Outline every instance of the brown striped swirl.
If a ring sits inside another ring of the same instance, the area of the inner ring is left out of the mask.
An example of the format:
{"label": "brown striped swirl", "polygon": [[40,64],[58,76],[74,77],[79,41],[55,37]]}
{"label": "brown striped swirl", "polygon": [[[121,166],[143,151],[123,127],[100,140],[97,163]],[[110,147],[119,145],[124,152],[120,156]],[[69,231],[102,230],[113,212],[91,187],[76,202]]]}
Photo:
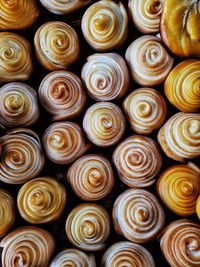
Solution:
{"label": "brown striped swirl", "polygon": [[134,132],[142,134],[150,134],[155,130],[161,127],[164,122],[166,116],[167,110],[166,104],[164,99],[161,94],[157,91],[153,89],[149,88],[142,88],[135,90],[130,94],[126,98],[123,103],[124,110],[126,114],[132,128]]}
{"label": "brown striped swirl", "polygon": [[125,57],[130,68],[134,81],[143,86],[156,86],[164,82],[170,71],[172,69],[174,60],[168,53],[165,48],[162,44],[161,39],[157,37],[152,35],[146,35],[141,37],[140,37],[131,43],[126,52]]}
{"label": "brown striped swirl", "polygon": [[45,77],[42,81],[40,85],[38,93],[40,101],[43,106],[49,113],[53,115],[53,120],[60,120],[72,118],[80,114],[85,104],[86,100],[86,94],[83,87],[81,80],[73,73],[66,71],[61,70],[52,72]]}
{"label": "brown striped swirl", "polygon": [[165,222],[165,216],[164,211],[159,203],[157,199],[154,195],[147,191],[142,189],[128,189],[118,196],[114,204],[113,211],[113,217],[114,227],[117,233],[123,236],[129,240],[136,243],[144,243],[152,240],[156,237],[163,227]]}
{"label": "brown striped swirl", "polygon": [[92,98],[97,101],[108,101],[120,98],[127,92],[129,85],[130,81],[129,72],[125,62],[123,58],[119,54],[115,53],[106,53],[102,54],[95,54],[88,57],[87,61],[83,67],[82,72],[82,78],[89,93]]}
{"label": "brown striped swirl", "polygon": [[8,234],[0,243],[1,247],[3,247],[2,258],[2,267],[19,267],[23,266],[30,267],[47,267],[50,259],[53,253],[55,245],[52,236],[46,231],[40,228],[32,226],[24,226],[17,229]]}
{"label": "brown striped swirl", "polygon": [[126,184],[131,187],[147,187],[152,185],[155,181],[155,177],[158,173],[162,165],[162,158],[159,150],[154,140],[148,137],[138,135],[134,135],[129,137],[119,144],[115,150],[113,154],[113,161],[116,167],[119,176],[122,181]]}
{"label": "brown striped swirl", "polygon": [[171,158],[178,161],[185,161],[185,159],[191,159],[200,156],[200,114],[188,113],[183,113],[179,112],[171,117],[164,125],[160,130],[158,134],[158,141],[166,155]]}
{"label": "brown striped swirl", "polygon": [[77,35],[74,29],[69,25],[63,22],[57,21],[52,21],[44,24],[38,29],[35,35],[34,39],[34,43],[36,55],[41,65],[46,69],[51,71],[61,69],[67,69],[71,65],[76,62],[79,56],[80,47],[79,46],[79,40]]}
{"label": "brown striped swirl", "polygon": [[108,237],[110,233],[110,221],[109,216],[106,210],[102,206],[95,204],[91,204],[85,203],[80,205],[73,209],[67,218],[66,225],[66,233],[69,240],[73,245],[83,250],[90,251],[98,251],[105,248],[105,242]]}

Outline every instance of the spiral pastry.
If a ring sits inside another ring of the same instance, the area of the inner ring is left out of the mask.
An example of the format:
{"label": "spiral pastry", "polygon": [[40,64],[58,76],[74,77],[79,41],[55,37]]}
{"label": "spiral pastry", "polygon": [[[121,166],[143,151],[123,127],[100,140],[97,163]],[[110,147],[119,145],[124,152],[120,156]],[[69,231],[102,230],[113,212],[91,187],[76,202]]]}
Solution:
{"label": "spiral pastry", "polygon": [[110,233],[110,221],[109,216],[107,212],[104,208],[99,205],[95,204],[81,204],[73,209],[69,215],[66,222],[66,233],[69,240],[73,245],[83,250],[90,251],[99,251],[105,247],[104,243],[108,237]]}
{"label": "spiral pastry", "polygon": [[200,60],[186,60],[177,65],[170,73],[165,82],[165,86],[164,87],[166,95],[168,99],[175,107],[184,112],[197,112],[200,108],[200,89],[199,91],[200,85]]}
{"label": "spiral pastry", "polygon": [[119,175],[120,179],[126,184],[131,187],[147,187],[152,185],[155,181],[155,177],[158,173],[162,165],[162,158],[159,150],[154,140],[148,137],[136,135],[134,135],[121,142],[115,150],[113,154],[113,161],[115,165]]}
{"label": "spiral pastry", "polygon": [[11,194],[5,190],[1,189],[0,190],[0,237],[4,236],[6,234],[13,224],[15,220],[15,213],[14,200]]}
{"label": "spiral pastry", "polygon": [[125,57],[130,68],[134,81],[143,86],[156,86],[164,82],[170,71],[172,69],[174,60],[168,53],[162,44],[160,38],[150,35],[146,35],[137,39],[131,43],[126,52]]}
{"label": "spiral pastry", "polygon": [[47,75],[43,80],[40,85],[38,93],[39,95],[40,101],[45,109],[52,115],[54,120],[60,120],[72,118],[80,114],[85,104],[86,100],[86,94],[83,87],[81,80],[73,73],[66,71],[55,71]]}
{"label": "spiral pastry", "polygon": [[34,39],[34,43],[36,55],[38,60],[43,67],[50,71],[55,70],[62,69],[66,69],[78,59],[80,50],[78,37],[74,29],[69,25],[65,23],[58,21],[52,21],[44,24],[38,29],[35,35]]}
{"label": "spiral pastry", "polygon": [[170,266],[175,267],[181,267],[185,266],[190,267],[196,267],[200,266],[200,226],[192,221],[181,219],[183,220],[178,220],[171,223],[164,231],[161,238],[160,245],[162,251],[164,255]]}
{"label": "spiral pastry", "polygon": [[101,266],[104,267],[111,267],[109,266],[118,267],[128,266],[133,267],[155,267],[155,264],[151,254],[148,252],[149,251],[140,245],[131,242],[123,241],[124,242],[120,242],[116,243],[109,248],[107,250],[104,254],[101,262]]}
{"label": "spiral pastry", "polygon": [[147,88],[142,88],[135,90],[130,94],[126,98],[123,103],[124,110],[126,114],[132,128],[134,132],[142,134],[150,134],[155,130],[161,127],[164,122],[166,115],[167,109],[165,101],[160,93],[153,89]]}
{"label": "spiral pastry", "polygon": [[31,49],[29,43],[21,36],[20,35],[8,32],[0,32],[0,82],[5,82],[21,80],[28,80],[32,72],[32,66]]}
{"label": "spiral pastry", "polygon": [[25,84],[21,83],[9,83],[0,88],[0,111],[1,115],[0,119],[0,123],[4,125],[9,127],[16,126],[26,126],[34,124],[37,120],[39,116],[39,111],[37,99],[37,93],[29,86]]}
{"label": "spiral pastry", "polygon": [[118,196],[114,204],[113,211],[113,217],[114,227],[117,233],[123,236],[129,240],[136,243],[144,243],[153,240],[158,234],[164,225],[165,219],[165,215],[163,210],[157,199],[154,195],[147,191],[142,189],[128,189]]}
{"label": "spiral pastry", "polygon": [[44,158],[41,145],[39,138],[36,133],[28,129],[19,128],[11,131],[6,134],[0,138],[0,142],[2,146],[2,153],[0,159],[0,180],[6,183],[13,184],[20,184],[24,183],[38,175],[42,169],[44,165]]}
{"label": "spiral pastry", "polygon": [[199,196],[196,203],[196,212],[199,219],[200,221],[200,196]]}
{"label": "spiral pastry", "polygon": [[17,229],[7,235],[1,242],[1,247],[3,247],[2,258],[2,267],[18,267],[22,266],[33,267],[47,267],[50,259],[53,253],[55,245],[52,236],[46,231],[37,227],[31,226],[24,226]]}
{"label": "spiral pastry", "polygon": [[56,122],[49,126],[46,130],[43,136],[43,143],[46,153],[47,157],[52,161],[58,164],[68,164],[72,162],[78,158],[86,152],[90,145],[86,145],[85,140],[83,133],[81,129],[76,123],[68,122]]}
{"label": "spiral pastry", "polygon": [[177,161],[185,161],[185,159],[189,159],[194,158],[200,156],[200,114],[196,114],[184,113],[179,112],[170,118],[164,125],[160,130],[158,134],[158,141],[166,155],[171,158]]}
{"label": "spiral pastry", "polygon": [[83,16],[82,21],[82,29],[84,37],[91,47],[98,51],[107,51],[116,48],[120,47],[124,42],[127,36],[128,30],[128,17],[125,9],[122,3],[120,1],[118,4],[111,0],[102,0],[95,3],[88,8]]}
{"label": "spiral pastry", "polygon": [[107,147],[116,144],[120,140],[124,133],[125,129],[125,118],[120,108],[116,105],[112,103],[108,102],[100,102],[102,103],[97,103],[93,105],[87,110],[83,120],[83,128],[87,136],[91,142],[98,146]]}

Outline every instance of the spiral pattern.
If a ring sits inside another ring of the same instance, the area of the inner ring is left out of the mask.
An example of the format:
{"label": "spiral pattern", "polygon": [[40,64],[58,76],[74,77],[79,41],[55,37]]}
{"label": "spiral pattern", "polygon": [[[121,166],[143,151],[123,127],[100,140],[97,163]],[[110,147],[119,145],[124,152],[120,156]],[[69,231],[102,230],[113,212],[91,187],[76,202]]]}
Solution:
{"label": "spiral pattern", "polygon": [[9,127],[18,126],[28,126],[34,124],[37,120],[39,116],[39,109],[37,99],[37,93],[29,86],[25,84],[21,83],[13,82],[14,83],[9,83],[5,85],[0,88],[0,111],[1,115],[0,119],[0,123],[4,125]]}
{"label": "spiral pattern", "polygon": [[149,88],[142,88],[135,90],[130,94],[126,98],[123,103],[124,110],[126,114],[132,128],[134,132],[142,134],[150,134],[155,130],[161,127],[164,122],[167,113],[167,109],[165,101],[160,93],[153,89]]}
{"label": "spiral pattern", "polygon": [[28,80],[32,72],[32,66],[31,49],[29,43],[21,36],[20,35],[8,32],[0,32],[0,82],[7,82],[21,80]]}
{"label": "spiral pattern", "polygon": [[165,215],[163,210],[157,199],[154,195],[147,191],[142,189],[128,189],[118,196],[114,204],[113,211],[113,220],[115,229],[117,233],[122,235],[129,240],[136,243],[144,243],[154,239],[158,234],[164,225],[165,219]]}
{"label": "spiral pattern", "polygon": [[83,16],[82,21],[82,29],[84,37],[91,47],[98,51],[107,51],[121,46],[125,40],[127,36],[128,30],[128,17],[125,9],[122,3],[120,1],[118,4],[113,1],[109,0],[102,0],[95,3],[88,8]]}
{"label": "spiral pattern", "polygon": [[160,39],[158,37],[150,35],[146,35],[141,37],[140,37],[131,43],[126,52],[125,56],[130,68],[134,81],[143,86],[156,86],[160,84],[165,80],[173,66],[174,60],[168,53],[162,44]]}
{"label": "spiral pattern", "polygon": [[69,215],[66,222],[66,233],[69,240],[73,245],[83,250],[90,251],[99,251],[105,247],[104,243],[108,237],[110,233],[110,221],[109,216],[107,212],[104,208],[99,205],[95,204],[81,204],[73,209]]}
{"label": "spiral pattern", "polygon": [[2,146],[2,153],[0,159],[0,180],[6,183],[13,184],[20,184],[24,183],[38,175],[42,169],[44,165],[44,158],[41,145],[39,138],[36,133],[28,129],[19,128],[11,131],[6,134],[0,138],[0,142]]}
{"label": "spiral pattern", "polygon": [[196,212],[199,219],[200,221],[200,196],[199,196],[196,203]]}
{"label": "spiral pattern", "polygon": [[71,65],[78,59],[80,50],[78,37],[74,29],[69,25],[65,23],[58,21],[52,21],[44,24],[38,29],[35,35],[34,39],[34,43],[36,55],[41,65],[46,69],[51,71],[61,69],[67,69]]}
{"label": "spiral pattern", "polygon": [[147,187],[152,185],[155,181],[155,177],[158,173],[162,165],[162,158],[159,150],[155,142],[150,138],[144,136],[134,135],[121,142],[115,150],[113,154],[113,161],[118,172],[120,179],[126,184],[131,187]]}
{"label": "spiral pattern", "polygon": [[165,93],[168,99],[175,107],[184,112],[197,112],[200,108],[200,60],[186,60],[177,65],[170,73],[165,82]]}
{"label": "spiral pattern", "polygon": [[55,245],[54,246],[54,241],[51,235],[46,231],[37,227],[31,226],[24,226],[17,229],[7,235],[0,243],[3,248],[2,257],[2,267],[18,267],[22,266],[33,267],[47,267],[50,259],[53,253]]}
{"label": "spiral pattern", "polygon": [[200,156],[200,114],[196,114],[184,113],[179,112],[170,118],[164,125],[160,130],[158,134],[158,141],[166,155],[171,158],[178,161],[185,161],[185,159],[189,159],[194,158]]}
{"label": "spiral pattern", "polygon": [[53,120],[58,120],[69,119],[74,117],[80,114],[85,104],[86,100],[86,94],[83,87],[81,80],[73,73],[66,71],[59,70],[61,71],[55,71],[47,75],[42,81],[40,85],[38,93],[39,95],[40,101],[43,106],[49,113],[53,115]]}

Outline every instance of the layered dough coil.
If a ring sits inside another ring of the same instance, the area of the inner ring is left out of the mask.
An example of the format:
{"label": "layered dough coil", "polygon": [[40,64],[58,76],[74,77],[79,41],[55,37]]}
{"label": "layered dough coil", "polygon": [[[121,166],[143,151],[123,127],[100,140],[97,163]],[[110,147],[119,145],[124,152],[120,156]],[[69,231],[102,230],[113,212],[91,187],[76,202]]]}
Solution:
{"label": "layered dough coil", "polygon": [[200,266],[200,225],[188,220],[181,219],[183,220],[178,220],[171,223],[163,232],[161,236],[160,246],[163,253],[166,259],[171,267],[181,267],[185,266],[190,267],[196,267]]}
{"label": "layered dough coil", "polygon": [[45,77],[42,81],[39,88],[38,93],[40,101],[43,106],[49,113],[53,115],[53,120],[60,120],[72,118],[80,114],[85,104],[86,100],[86,94],[83,87],[81,80],[73,73],[66,71],[61,70],[52,72]]}
{"label": "layered dough coil", "polygon": [[67,237],[72,244],[77,247],[83,250],[90,251],[98,251],[105,248],[105,243],[110,233],[111,228],[109,216],[107,212],[104,208],[99,205],[95,204],[91,204],[85,203],[87,204],[81,204],[72,210],[68,217],[66,223],[66,231]]}
{"label": "layered dough coil", "polygon": [[149,88],[142,88],[135,90],[130,94],[129,94],[123,102],[123,106],[128,119],[132,128],[134,132],[142,134],[149,134],[155,130],[161,127],[164,122],[166,116],[167,110],[166,104],[161,94],[157,91],[153,89]]}
{"label": "layered dough coil", "polygon": [[20,35],[8,32],[0,32],[0,82],[5,82],[21,80],[28,80],[32,72],[32,66],[31,49],[29,43],[21,36]]}
{"label": "layered dough coil", "polygon": [[196,212],[199,219],[200,221],[200,196],[199,196],[196,203]]}
{"label": "layered dough coil", "polygon": [[41,224],[48,223],[54,221],[59,218],[63,211],[66,203],[66,191],[64,186],[60,183],[53,179],[49,177],[40,177],[32,180],[24,184],[21,188],[18,194],[17,199],[17,204],[20,215],[27,221],[32,224]]}
{"label": "layered dough coil", "polygon": [[170,102],[177,108],[183,112],[197,112],[200,108],[200,60],[186,60],[177,65],[170,73],[165,82],[164,91],[165,89],[165,94]]}
{"label": "layered dough coil", "polygon": [[125,118],[120,108],[116,105],[112,103],[108,102],[100,102],[102,103],[97,103],[89,107],[85,114],[83,121],[83,128],[87,136],[91,142],[98,146],[103,147],[107,147],[116,144],[120,140],[124,133],[125,129]]}
{"label": "layered dough coil", "polygon": [[47,267],[52,256],[55,246],[54,241],[51,235],[46,231],[40,228],[32,226],[24,226],[15,230],[10,233],[1,241],[0,246],[3,247],[2,258],[2,267],[18,267],[22,266],[33,267]]}
{"label": "layered dough coil", "polygon": [[70,184],[73,190],[77,196],[86,201],[96,201],[103,198],[109,194],[113,187],[114,183],[114,176],[111,164],[105,157],[98,155],[93,154],[87,155],[82,157],[75,161],[68,171],[67,177]]}
{"label": "layered dough coil", "polygon": [[114,227],[117,233],[123,236],[129,240],[136,243],[143,243],[148,242],[152,240],[156,237],[163,227],[165,222],[165,216],[164,211],[157,199],[154,195],[147,191],[142,189],[128,189],[118,196],[114,204],[113,211],[113,219]]}
{"label": "layered dough coil", "polygon": [[185,159],[191,159],[200,156],[200,114],[188,113],[183,113],[179,112],[171,117],[164,125],[160,130],[158,134],[158,141],[166,155],[171,158],[178,161],[185,161]]}
{"label": "layered dough coil", "polygon": [[126,52],[125,57],[130,68],[132,76],[135,82],[143,86],[156,86],[164,82],[169,73],[173,66],[174,61],[172,57],[168,53],[161,41],[158,37],[150,35],[146,35],[141,37],[140,37],[131,43]]}
{"label": "layered dough coil", "polygon": [[82,72],[82,78],[87,89],[90,95],[94,100],[99,101],[109,101],[120,98],[127,92],[129,85],[130,81],[129,72],[125,62],[123,58],[119,54],[115,53],[105,53],[103,54],[95,54],[88,57],[87,61],[83,67]]}
{"label": "layered dough coil", "polygon": [[117,146],[113,154],[113,161],[118,172],[120,179],[126,184],[131,187],[147,187],[152,185],[155,181],[155,177],[158,173],[162,165],[162,158],[159,150],[154,140],[148,137],[136,135],[133,135],[125,140]]}
{"label": "layered dough coil", "polygon": [[80,49],[79,44],[79,40],[77,35],[74,29],[69,25],[63,22],[57,21],[52,21],[44,24],[38,29],[36,33],[34,38],[34,42],[35,50],[37,58],[43,67],[51,71],[61,69],[67,69],[71,64],[75,63],[79,56]]}
{"label": "layered dough coil", "polygon": [[121,46],[125,40],[127,36],[128,30],[128,17],[125,9],[122,3],[120,1],[118,4],[111,0],[102,0],[95,3],[88,8],[83,16],[82,21],[82,28],[83,34],[85,38],[91,47],[98,51],[107,51]]}
{"label": "layered dough coil", "polygon": [[37,120],[39,116],[39,110],[36,91],[26,84],[15,82],[9,83],[5,85],[0,88],[0,111],[1,115],[0,119],[0,123],[4,125],[9,127],[18,126],[28,126],[34,124]]}
{"label": "layered dough coil", "polygon": [[0,180],[6,183],[13,184],[20,184],[24,183],[38,175],[42,169],[44,165],[44,158],[41,144],[39,138],[36,133],[31,130],[23,128],[18,128],[10,131],[5,135],[0,138],[0,142],[2,146],[2,153],[0,159]]}

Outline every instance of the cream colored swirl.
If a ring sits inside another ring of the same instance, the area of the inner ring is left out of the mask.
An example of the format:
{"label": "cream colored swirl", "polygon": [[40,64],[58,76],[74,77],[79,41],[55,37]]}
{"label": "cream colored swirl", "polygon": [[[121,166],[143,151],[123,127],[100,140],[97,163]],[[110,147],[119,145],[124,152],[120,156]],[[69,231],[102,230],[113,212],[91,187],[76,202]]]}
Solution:
{"label": "cream colored swirl", "polygon": [[158,134],[158,141],[166,155],[171,158],[178,161],[183,161],[186,159],[196,158],[196,157],[200,156],[200,114],[187,113],[183,113],[179,112],[170,118],[164,125],[160,130]]}
{"label": "cream colored swirl", "polygon": [[156,237],[163,227],[165,222],[165,216],[164,211],[155,196],[149,192],[145,190],[139,189],[128,189],[118,196],[114,204],[113,211],[113,220],[115,229],[118,234],[122,235],[129,240],[133,242],[140,243],[144,243],[154,239]]}
{"label": "cream colored swirl", "polygon": [[67,177],[70,184],[73,190],[77,196],[84,200],[89,201],[96,201],[103,198],[109,194],[113,187],[114,183],[114,176],[111,164],[105,157],[98,155],[93,154],[87,155],[82,157],[75,161],[68,171]]}
{"label": "cream colored swirl", "polygon": [[30,267],[47,267],[54,250],[55,245],[52,236],[46,231],[40,228],[32,226],[24,226],[15,230],[10,233],[1,241],[0,246],[3,247],[2,258],[2,267],[19,267],[23,266]]}
{"label": "cream colored swirl", "polygon": [[97,101],[108,101],[120,98],[127,92],[129,85],[130,81],[129,72],[125,62],[123,58],[119,54],[115,53],[107,53],[103,54],[95,54],[87,58],[87,61],[83,67],[82,72],[82,78],[89,93],[92,98]]}
{"label": "cream colored swirl", "polygon": [[102,0],[95,3],[88,8],[83,16],[82,21],[82,28],[83,34],[85,38],[91,47],[98,51],[107,51],[121,46],[125,40],[127,36],[128,30],[128,17],[125,9],[122,3],[120,1],[118,4],[111,0]]}
{"label": "cream colored swirl", "polygon": [[52,21],[44,24],[38,29],[35,35],[34,39],[34,43],[36,55],[38,59],[42,66],[50,71],[60,69],[66,69],[78,59],[80,50],[78,37],[74,29],[69,25],[63,22],[57,21]]}
{"label": "cream colored swirl", "polygon": [[28,80],[32,72],[32,66],[31,49],[29,43],[21,36],[20,35],[8,32],[0,32],[0,82],[5,82],[21,80]]}
{"label": "cream colored swirl", "polygon": [[133,135],[125,140],[117,146],[113,154],[113,161],[115,165],[119,175],[120,179],[126,184],[131,187],[147,187],[152,185],[155,181],[155,177],[160,170],[162,163],[162,158],[159,150],[155,142],[151,138],[137,135]]}
{"label": "cream colored swirl", "polygon": [[40,101],[43,106],[49,113],[53,115],[53,120],[60,120],[72,118],[80,114],[85,104],[86,100],[86,94],[83,87],[81,80],[73,73],[67,71],[63,71],[55,71],[47,75],[42,81],[40,85],[38,93],[39,95]]}
{"label": "cream colored swirl", "polygon": [[108,237],[110,233],[110,221],[109,216],[106,210],[102,206],[95,204],[81,204],[73,209],[67,218],[66,225],[66,231],[67,237],[72,244],[77,247],[83,250],[90,251],[99,251],[105,247],[105,242]]}
{"label": "cream colored swirl", "polygon": [[164,122],[166,116],[167,110],[166,104],[164,99],[161,94],[157,91],[153,89],[149,88],[142,88],[135,90],[130,94],[129,94],[123,102],[123,106],[129,122],[134,132],[142,134],[149,134],[155,130],[161,127]]}
{"label": "cream colored swirl", "polygon": [[1,114],[0,119],[0,123],[6,126],[12,127],[15,126],[28,126],[34,124],[37,120],[39,116],[39,109],[37,99],[37,95],[36,91],[26,84],[14,82],[13,83],[9,83],[5,85],[0,88],[0,112]]}
{"label": "cream colored swirl", "polygon": [[161,39],[157,37],[152,35],[147,35],[140,37],[131,43],[126,52],[125,56],[130,68],[134,81],[143,86],[156,86],[164,82],[169,73],[173,66],[174,61],[172,57],[168,53],[165,48],[162,44]]}
{"label": "cream colored swirl", "polygon": [[0,142],[2,146],[2,153],[0,159],[0,180],[6,183],[13,184],[20,184],[24,183],[38,175],[42,169],[44,165],[44,158],[41,145],[39,138],[36,133],[28,129],[19,128],[9,132],[5,135],[0,138]]}

